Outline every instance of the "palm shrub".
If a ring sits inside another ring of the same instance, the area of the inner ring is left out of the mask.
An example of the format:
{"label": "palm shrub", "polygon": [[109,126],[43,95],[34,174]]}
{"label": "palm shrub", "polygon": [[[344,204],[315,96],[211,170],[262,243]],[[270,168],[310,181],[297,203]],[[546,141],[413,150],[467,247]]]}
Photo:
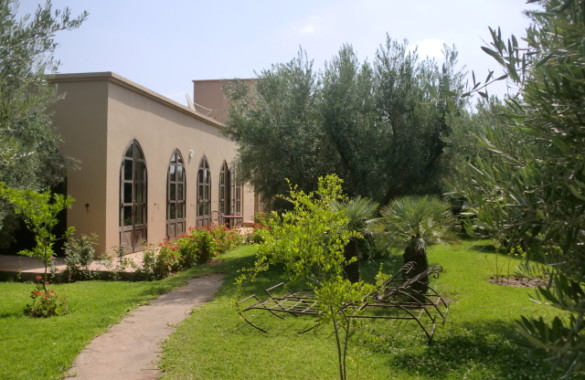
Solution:
{"label": "palm shrub", "polygon": [[361,250],[361,246],[365,240],[373,234],[375,230],[375,226],[378,219],[374,218],[379,205],[371,199],[359,196],[341,202],[337,201],[330,203],[333,210],[341,212],[345,215],[348,220],[345,227],[350,231],[356,231],[361,235],[351,237],[344,249],[344,254],[345,258],[349,263],[344,268],[346,277],[350,282],[355,283],[360,280],[360,262],[363,257]]}
{"label": "palm shrub", "polygon": [[[391,202],[380,210],[385,233],[384,241],[394,247],[404,248],[403,259],[404,263],[415,261],[416,267],[407,275],[410,277],[422,272],[428,268],[427,248],[433,245],[453,242],[457,239],[454,230],[456,220],[451,211],[449,204],[434,196],[407,196],[398,198]],[[416,291],[426,292],[428,283],[426,279]]]}

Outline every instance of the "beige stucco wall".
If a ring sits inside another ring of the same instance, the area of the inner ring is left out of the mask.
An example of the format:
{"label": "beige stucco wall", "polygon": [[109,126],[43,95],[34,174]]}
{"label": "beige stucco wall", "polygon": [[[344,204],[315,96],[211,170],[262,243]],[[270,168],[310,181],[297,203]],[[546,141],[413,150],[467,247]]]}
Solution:
{"label": "beige stucco wall", "polygon": [[[120,167],[126,148],[135,139],[139,143],[144,154],[147,168],[148,186],[147,210],[148,214],[148,242],[156,244],[166,239],[166,217],[167,173],[170,158],[175,149],[179,149],[184,159],[186,174],[186,220],[188,226],[195,226],[196,186],[196,176],[202,156],[207,156],[211,174],[212,217],[215,222],[218,218],[218,185],[220,168],[225,159],[231,167],[236,153],[236,144],[222,134],[220,124],[123,78],[111,73],[96,73],[55,77],[59,90],[67,93],[66,98],[59,103],[56,109],[56,125],[64,140],[63,153],[81,160],[81,170],[69,174],[68,192],[78,200],[68,215],[68,224],[76,226],[78,233],[96,232],[100,237],[100,251],[110,251],[119,244]],[[244,221],[252,220],[254,211],[254,195],[251,187],[245,186],[242,200]]]}
{"label": "beige stucco wall", "polygon": [[104,232],[107,221],[103,211],[106,207],[106,182],[107,172],[105,156],[107,148],[106,136],[107,114],[107,83],[98,81],[79,82],[75,81],[66,81],[58,84],[58,91],[64,98],[55,105],[54,120],[55,125],[64,142],[62,152],[65,156],[74,158],[77,162],[77,169],[68,172],[67,183],[68,193],[74,197],[75,201],[67,215],[68,224],[76,227],[78,233],[86,233],[94,232],[98,233],[98,244],[104,247],[106,240]]}
{"label": "beige stucco wall", "polygon": [[[193,99],[197,110],[222,123],[226,123],[228,116],[229,102],[224,93],[224,87],[233,80],[227,79],[211,79],[209,80],[193,80],[194,88]],[[250,86],[254,84],[254,79],[238,79]],[[206,108],[198,108],[201,106]]]}

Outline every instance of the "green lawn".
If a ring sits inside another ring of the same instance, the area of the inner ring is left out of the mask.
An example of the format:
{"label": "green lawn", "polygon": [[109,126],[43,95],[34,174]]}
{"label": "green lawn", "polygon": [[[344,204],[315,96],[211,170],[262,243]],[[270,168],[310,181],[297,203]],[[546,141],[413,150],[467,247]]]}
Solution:
{"label": "green lawn", "polygon": [[66,284],[51,285],[58,293],[66,297],[71,310],[67,315],[45,319],[32,319],[23,315],[23,307],[32,300],[28,297],[35,286],[31,283],[0,282],[0,379],[60,379],[65,371],[69,369],[78,353],[96,336],[105,331],[107,327],[118,322],[131,309],[152,299],[157,296],[183,284],[190,278],[205,271],[209,272],[209,268],[200,267],[160,281],[146,282],[125,282],[91,281]]}
{"label": "green lawn", "polygon": [[[552,377],[542,355],[534,354],[523,342],[516,329],[515,321],[523,314],[543,314],[553,312],[530,301],[531,289],[506,287],[489,283],[489,278],[498,273],[504,275],[512,271],[519,262],[497,254],[484,242],[467,241],[455,246],[434,248],[429,255],[431,265],[439,262],[444,268],[443,274],[431,284],[452,301],[446,325],[439,327],[432,345],[427,346],[423,333],[412,323],[393,324],[382,321],[362,323],[353,337],[350,352],[348,375],[350,379],[464,379],[548,379]],[[206,304],[180,325],[165,345],[162,363],[165,379],[338,379],[334,339],[328,326],[300,335],[295,333],[312,322],[304,318],[295,318],[284,321],[259,313],[253,317],[270,329],[271,333],[266,334],[254,329],[238,318],[232,306],[236,290],[232,284],[236,274],[230,268],[226,284],[213,302]],[[226,262],[234,268],[252,261],[255,250],[251,247],[244,247],[225,256]],[[258,293],[278,281],[278,273],[274,270],[258,284],[248,285],[244,290],[244,294]],[[378,270],[379,263],[366,263],[362,272],[370,275]],[[401,260],[400,255],[390,258],[389,267],[396,266]]]}
{"label": "green lawn", "polygon": [[[334,340],[328,325],[302,335],[294,333],[313,322],[309,319],[297,318],[283,322],[260,313],[255,317],[271,329],[271,334],[265,334],[252,328],[238,317],[232,306],[236,291],[233,282],[237,269],[252,262],[256,247],[245,246],[223,256],[223,263],[197,268],[160,281],[146,282],[116,282],[94,281],[55,285],[55,289],[66,297],[72,310],[68,315],[46,319],[33,319],[23,316],[22,309],[28,301],[33,284],[0,283],[0,379],[58,379],[70,368],[75,357],[91,339],[119,320],[131,309],[174,287],[181,285],[189,278],[211,272],[228,272],[226,283],[214,301],[207,303],[181,324],[165,345],[162,364],[167,379],[337,379],[337,366]],[[430,252],[430,262],[443,264],[444,272],[431,284],[452,301],[447,324],[438,328],[433,345],[427,346],[424,334],[411,323],[395,325],[385,322],[362,323],[352,338],[348,374],[350,379],[463,379],[553,379],[541,356],[533,354],[522,342],[516,331],[515,320],[522,314],[551,313],[549,309],[533,304],[529,298],[530,290],[493,285],[487,281],[494,273],[507,274],[507,258],[494,253],[483,243],[465,242],[455,247],[438,247]],[[259,292],[278,281],[278,271],[272,271],[257,284],[245,286],[244,294]],[[363,268],[366,277],[377,271],[379,263],[366,263]],[[389,268],[398,265],[401,257],[395,256],[386,263]],[[514,261],[510,265],[511,271],[518,262]]]}

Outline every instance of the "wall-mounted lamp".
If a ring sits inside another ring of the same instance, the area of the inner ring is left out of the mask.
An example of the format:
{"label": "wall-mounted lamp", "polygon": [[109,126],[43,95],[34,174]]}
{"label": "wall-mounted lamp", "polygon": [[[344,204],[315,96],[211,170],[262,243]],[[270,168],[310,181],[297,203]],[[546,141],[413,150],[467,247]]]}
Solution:
{"label": "wall-mounted lamp", "polygon": [[90,205],[91,204],[87,203],[85,205],[86,212],[89,213],[89,209]]}
{"label": "wall-mounted lamp", "polygon": [[190,149],[192,150],[189,150],[189,159],[192,159],[195,153],[194,150]]}

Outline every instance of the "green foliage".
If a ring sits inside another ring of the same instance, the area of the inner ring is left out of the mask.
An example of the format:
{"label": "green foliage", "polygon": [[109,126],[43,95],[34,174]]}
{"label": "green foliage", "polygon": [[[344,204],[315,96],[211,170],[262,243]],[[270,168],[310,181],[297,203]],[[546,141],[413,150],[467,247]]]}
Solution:
{"label": "green foliage", "polygon": [[432,245],[450,243],[456,241],[457,237],[454,231],[455,219],[451,212],[449,204],[433,196],[406,196],[394,200],[380,211],[385,231],[384,242],[391,246],[405,249],[409,246],[416,246],[423,250]]}
{"label": "green foliage", "polygon": [[254,184],[256,190],[268,200],[287,191],[281,178],[287,178],[305,191],[314,190],[319,176],[334,172],[343,179],[348,195],[367,197],[383,204],[401,194],[439,192],[444,144],[442,138],[450,133],[450,120],[461,111],[463,104],[457,94],[462,91],[461,74],[454,70],[458,55],[453,49],[445,48],[445,61],[440,67],[434,60],[420,60],[417,54],[407,49],[408,42],[397,42],[388,38],[380,47],[373,63],[359,63],[352,47],[345,44],[326,66],[324,71],[316,73],[311,62],[303,51],[289,63],[273,65],[271,69],[262,71],[252,87],[240,82],[228,87],[227,92],[231,106],[226,131],[239,145],[240,174]]}
{"label": "green foliage", "polygon": [[60,213],[70,207],[74,200],[70,197],[48,191],[42,192],[38,192],[28,189],[21,190],[8,187],[4,184],[0,182],[0,196],[12,204],[14,208],[14,213],[23,216],[27,227],[35,236],[35,247],[31,250],[27,250],[19,252],[21,254],[38,258],[44,263],[45,280],[46,279],[48,267],[52,260],[54,253],[53,247],[58,238],[62,238],[66,239],[74,230],[73,226],[69,228],[63,237],[59,237],[55,235],[54,230],[59,221],[58,217]]}
{"label": "green foliage", "polygon": [[346,226],[347,229],[351,231],[356,231],[363,235],[371,235],[378,230],[378,224],[379,219],[375,218],[379,205],[370,199],[359,196],[340,202],[335,201],[331,203],[332,210],[343,212],[348,219]]}
{"label": "green foliage", "polygon": [[[324,283],[341,275],[343,268],[347,263],[343,251],[350,238],[359,236],[357,232],[349,231],[346,227],[348,219],[342,212],[335,211],[330,206],[332,202],[343,200],[341,180],[333,174],[319,179],[316,191],[307,193],[289,182],[290,190],[289,197],[282,197],[293,205],[292,210],[280,214],[274,213],[272,218],[268,222],[268,232],[264,237],[264,243],[260,245],[256,267],[266,269],[270,265],[283,264],[290,283],[299,283],[312,287],[318,287]],[[254,276],[258,274],[260,270],[252,273]]]}
{"label": "green foliage", "polygon": [[[17,18],[18,4],[17,0],[0,0],[0,87],[2,91],[0,98],[0,181],[14,188],[46,189],[59,183],[63,180],[68,164],[58,151],[60,140],[52,128],[50,108],[57,99],[55,89],[47,84],[47,75],[56,72],[58,63],[52,56],[57,45],[53,39],[58,31],[74,29],[80,26],[87,16],[86,12],[75,18],[71,17],[69,10],[53,10],[49,0],[43,6],[39,5],[34,15],[26,15],[21,18]],[[1,228],[3,235],[2,241],[9,239],[15,222],[9,221]],[[0,204],[0,223],[9,212],[4,204]]]}
{"label": "green foliage", "polygon": [[236,248],[238,246],[244,242],[244,238],[238,229],[234,228],[229,228],[224,225],[220,225],[216,226],[211,226],[207,228],[215,244],[214,248],[210,248],[211,252],[217,254],[221,254]]}
{"label": "green foliage", "polygon": [[[428,345],[424,335],[416,324],[385,321],[362,321],[358,328],[353,328],[347,360],[347,374],[350,379],[516,379],[549,380],[558,378],[541,352],[532,352],[519,337],[515,328],[515,321],[519,316],[540,313],[539,306],[526,297],[527,289],[495,285],[487,280],[493,276],[494,253],[491,241],[474,241],[468,240],[456,245],[432,247],[429,251],[430,263],[441,263],[444,269],[440,277],[432,281],[432,286],[451,300],[451,309],[446,324],[438,328],[432,344]],[[296,333],[313,323],[304,317],[280,319],[268,313],[264,317],[257,313],[255,320],[272,331],[269,335],[252,328],[231,312],[232,302],[237,293],[260,295],[268,287],[283,280],[282,273],[278,267],[274,267],[255,282],[244,284],[241,290],[233,281],[238,275],[236,270],[223,267],[229,262],[235,269],[253,261],[258,246],[246,245],[222,257],[223,263],[212,267],[227,274],[224,285],[214,298],[178,326],[176,331],[164,344],[162,358],[163,379],[334,379],[339,375],[332,349],[334,333],[332,323],[304,334]],[[386,272],[393,272],[401,266],[401,257],[393,255],[381,261],[362,261],[362,273],[365,279],[373,279],[382,263]],[[513,267],[521,263],[518,259],[502,255],[501,260],[510,260]]]}
{"label": "green foliage", "polygon": [[345,257],[349,262],[345,269],[345,274],[350,281],[354,283],[360,281],[359,262],[364,256],[364,251],[370,251],[368,248],[368,242],[372,239],[374,234],[378,229],[379,223],[377,218],[374,218],[378,209],[378,204],[367,198],[363,198],[359,195],[351,199],[340,202],[332,202],[330,206],[334,210],[345,214],[347,218],[346,228],[350,231],[356,232],[360,234],[359,238],[355,237],[351,238],[344,250]]}
{"label": "green foliage", "polygon": [[479,214],[479,219],[493,232],[503,227],[503,238],[512,245],[520,244],[530,257],[551,265],[551,279],[549,287],[538,291],[538,296],[551,305],[567,312],[567,316],[550,322],[526,317],[521,322],[525,335],[538,346],[546,349],[565,369],[565,377],[583,374],[582,362],[585,357],[583,295],[585,275],[585,161],[582,153],[585,142],[585,92],[583,84],[585,80],[585,53],[582,46],[585,29],[585,0],[545,0],[529,2],[538,4],[542,8],[528,12],[533,24],[526,31],[526,36],[519,41],[514,35],[506,41],[502,38],[500,30],[491,29],[492,43],[483,50],[500,63],[507,76],[519,89],[519,95],[506,100],[508,122],[497,133],[480,135],[479,148],[484,152],[471,158],[470,164],[475,172],[464,186],[456,186],[456,191],[468,200],[473,211]]}
{"label": "green foliage", "polygon": [[229,229],[224,226],[207,226],[209,227],[192,228],[188,234],[181,235],[177,239],[159,244],[158,248],[147,243],[142,266],[137,268],[137,272],[141,274],[143,278],[150,280],[163,278],[179,271],[210,262],[215,257],[229,250],[233,249],[243,242],[243,238],[237,229]]}
{"label": "green foliage", "polygon": [[156,275],[160,278],[165,277],[180,270],[181,266],[182,256],[180,246],[174,242],[167,242],[162,244],[156,257],[156,262],[154,268]]}
{"label": "green foliage", "polygon": [[68,310],[68,305],[66,300],[62,297],[53,289],[47,289],[48,284],[41,276],[37,276],[37,284],[32,292],[31,291],[32,304],[27,304],[24,310],[25,315],[36,318],[45,318],[67,314]]}
{"label": "green foliage", "polygon": [[67,269],[65,274],[69,281],[88,279],[92,277],[92,273],[89,268],[95,258],[95,246],[97,242],[97,234],[93,233],[88,235],[83,234],[78,238],[70,238],[65,244],[65,261]]}
{"label": "green foliage", "polygon": [[85,281],[73,283],[49,285],[61,297],[66,297],[70,312],[57,318],[29,318],[23,314],[22,309],[29,300],[31,283],[0,282],[0,312],[1,316],[0,331],[0,378],[17,380],[40,379],[55,380],[70,376],[67,372],[72,366],[76,357],[95,337],[103,333],[122,319],[131,310],[170,290],[186,284],[189,279],[197,275],[204,275],[215,269],[199,267],[158,281]]}
{"label": "green foliage", "polygon": [[151,281],[157,278],[156,267],[156,254],[155,250],[152,245],[145,243],[144,245],[145,249],[143,255],[142,264],[137,271],[140,277],[146,280]]}
{"label": "green foliage", "polygon": [[191,238],[196,246],[196,257],[195,262],[199,264],[205,263],[210,261],[218,252],[217,248],[219,244],[212,232],[208,230],[196,230],[198,229],[192,231],[192,235]]}
{"label": "green foliage", "polygon": [[346,200],[342,190],[342,180],[334,174],[319,178],[316,191],[307,193],[289,182],[289,195],[283,198],[292,204],[292,209],[280,214],[274,212],[267,222],[268,228],[263,235],[263,242],[259,247],[256,261],[253,267],[248,269],[237,281],[241,287],[247,279],[256,279],[259,274],[268,270],[270,266],[282,265],[288,284],[295,284],[312,289],[321,308],[321,320],[333,324],[336,344],[340,379],[347,379],[347,365],[346,361],[351,330],[353,321],[345,315],[348,309],[372,289],[371,285],[358,281],[351,283],[344,274],[344,268],[357,260],[356,256],[348,258],[345,254],[345,249],[351,239],[363,237],[358,231],[349,228],[348,208],[338,206]]}

